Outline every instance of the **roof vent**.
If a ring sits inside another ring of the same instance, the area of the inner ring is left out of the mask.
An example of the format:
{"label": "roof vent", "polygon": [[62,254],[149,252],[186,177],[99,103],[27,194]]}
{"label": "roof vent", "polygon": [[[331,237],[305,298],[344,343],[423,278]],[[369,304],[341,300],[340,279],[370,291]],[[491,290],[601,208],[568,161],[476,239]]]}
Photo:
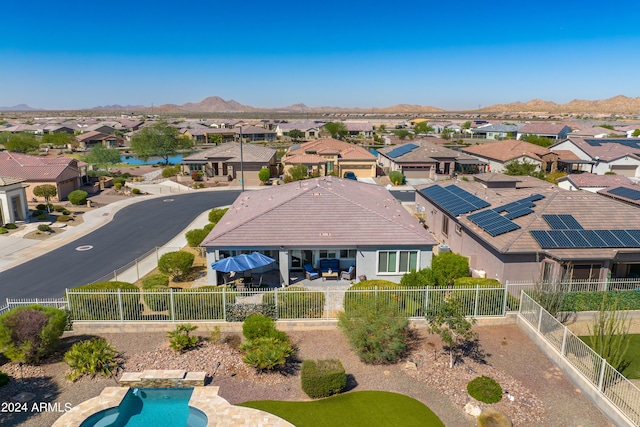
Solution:
{"label": "roof vent", "polygon": [[320,233],[320,236],[323,237],[330,237],[331,235],[331,233],[329,232],[324,232]]}

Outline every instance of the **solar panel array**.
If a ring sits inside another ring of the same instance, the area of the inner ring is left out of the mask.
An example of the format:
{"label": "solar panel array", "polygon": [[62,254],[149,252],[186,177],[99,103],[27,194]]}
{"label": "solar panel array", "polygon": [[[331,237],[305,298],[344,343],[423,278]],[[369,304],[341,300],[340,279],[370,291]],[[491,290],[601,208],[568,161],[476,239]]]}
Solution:
{"label": "solar panel array", "polygon": [[579,223],[572,215],[568,214],[543,214],[542,217],[552,229],[569,230],[579,230],[584,229]]}
{"label": "solar panel array", "polygon": [[590,248],[640,248],[640,230],[588,230],[580,229],[576,230],[558,229],[551,230],[531,230],[530,233],[542,249]]}
{"label": "solar panel array", "polygon": [[623,138],[613,139],[602,139],[598,138],[596,139],[584,139],[585,142],[591,146],[601,146],[608,143],[614,143],[622,145],[636,150],[640,149],[640,139],[627,139]]}
{"label": "solar panel array", "polygon": [[467,213],[490,206],[490,203],[454,185],[450,185],[446,187],[442,187],[439,185],[433,185],[421,190],[419,192],[452,215],[456,216]]}
{"label": "solar panel array", "polygon": [[395,159],[396,158],[406,154],[411,151],[418,147],[418,145],[410,143],[408,144],[402,145],[395,148],[387,153],[387,156]]}
{"label": "solar panel array", "polygon": [[494,237],[520,228],[519,226],[493,209],[489,209],[467,216],[468,219],[476,224],[492,236]]}
{"label": "solar panel array", "polygon": [[625,187],[617,187],[606,191],[611,194],[612,194],[629,199],[634,200],[640,200],[640,191],[633,189]]}

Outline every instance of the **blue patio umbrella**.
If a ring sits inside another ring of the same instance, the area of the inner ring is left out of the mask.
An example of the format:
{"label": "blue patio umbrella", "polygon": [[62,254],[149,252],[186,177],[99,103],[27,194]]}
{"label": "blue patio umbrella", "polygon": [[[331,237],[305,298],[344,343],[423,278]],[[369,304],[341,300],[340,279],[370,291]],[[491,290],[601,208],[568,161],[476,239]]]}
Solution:
{"label": "blue patio umbrella", "polygon": [[254,266],[251,268],[255,268],[265,266],[275,262],[275,259],[258,252],[254,252],[246,256],[249,261],[249,265],[250,264]]}
{"label": "blue patio umbrella", "polygon": [[274,262],[276,260],[258,252],[254,252],[251,254],[243,254],[225,258],[215,262],[211,265],[212,269],[223,272],[237,272],[249,270],[268,265]]}

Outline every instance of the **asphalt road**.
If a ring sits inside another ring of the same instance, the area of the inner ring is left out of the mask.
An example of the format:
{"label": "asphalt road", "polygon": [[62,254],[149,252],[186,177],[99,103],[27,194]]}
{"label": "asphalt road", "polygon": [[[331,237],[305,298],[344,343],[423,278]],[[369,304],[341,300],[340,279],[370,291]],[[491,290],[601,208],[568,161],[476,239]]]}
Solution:
{"label": "asphalt road", "polygon": [[[233,204],[240,191],[216,191],[214,192],[197,192],[154,199],[129,205],[116,213],[111,221],[98,229],[66,245],[37,258],[0,273],[0,301],[10,298],[32,298],[63,297],[65,289],[89,283],[123,266],[157,246],[163,246],[180,233],[200,214],[215,207]],[[76,247],[90,244],[94,248],[87,251],[77,251]]]}

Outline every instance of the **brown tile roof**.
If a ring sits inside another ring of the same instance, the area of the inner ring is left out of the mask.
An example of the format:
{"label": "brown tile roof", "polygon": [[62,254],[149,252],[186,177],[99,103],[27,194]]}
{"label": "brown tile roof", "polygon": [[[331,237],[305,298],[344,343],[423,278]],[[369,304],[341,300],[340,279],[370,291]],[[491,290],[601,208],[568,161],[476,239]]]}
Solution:
{"label": "brown tile roof", "polygon": [[92,141],[103,140],[109,138],[116,138],[116,136],[114,135],[103,133],[96,131],[90,131],[76,136],[76,140],[81,141]]}
{"label": "brown tile roof", "polygon": [[403,155],[393,158],[392,160],[397,163],[407,163],[426,162],[431,163],[439,161],[441,159],[464,160],[471,160],[476,158],[445,147],[435,143],[430,140],[423,140],[417,139],[401,145],[383,148],[378,150],[378,152],[384,155],[403,145],[412,144],[419,146]]}
{"label": "brown tile roof", "polygon": [[324,157],[312,154],[300,154],[286,157],[285,162],[287,164],[315,164],[324,163],[328,160]]}
{"label": "brown tile roof", "polygon": [[563,161],[579,161],[581,160],[576,154],[569,150],[551,150],[555,153],[559,155],[558,160]]}
{"label": "brown tile roof", "polygon": [[[240,161],[240,143],[236,142],[228,142],[191,155],[187,157],[183,158],[183,163],[188,163],[191,161],[200,162],[212,159],[221,159],[229,162]],[[242,148],[243,162],[261,162],[265,163],[270,161],[276,154],[276,150],[260,145],[245,143]]]}
{"label": "brown tile roof", "polygon": [[78,176],[77,163],[75,159],[64,157],[47,157],[33,156],[5,151],[0,153],[0,169],[3,175],[24,179],[28,181],[54,181],[67,175]]}
{"label": "brown tile roof", "polygon": [[405,246],[422,247],[436,244],[432,237],[384,187],[333,177],[322,177],[259,190],[243,192],[201,245],[211,247],[276,247],[280,246],[295,247],[400,247]]}
{"label": "brown tile roof", "polygon": [[318,154],[333,155],[337,154],[341,158],[352,160],[364,160],[375,161],[376,157],[364,148],[358,145],[330,138],[324,138],[300,144],[297,148],[291,147],[287,153],[287,155],[309,154]]}
{"label": "brown tile roof", "polygon": [[519,134],[531,134],[554,135],[559,135],[567,126],[564,124],[560,124],[545,122],[535,122],[531,123],[527,123],[521,127],[518,131]]}
{"label": "brown tile roof", "polygon": [[563,178],[572,183],[576,188],[589,187],[609,187],[616,186],[631,185],[632,181],[628,177],[621,175],[600,175],[589,173],[581,173],[577,174],[570,174]]}
{"label": "brown tile roof", "polygon": [[[592,138],[586,138],[574,137],[573,135],[567,138],[570,142],[593,159],[597,157],[602,161],[611,161],[622,157],[629,156],[640,157],[640,153],[638,150],[626,145],[634,142],[640,145],[640,139],[633,139],[621,138],[619,142],[608,139]],[[554,152],[553,147],[559,144],[566,142],[568,140],[564,140],[551,147]]]}
{"label": "brown tile roof", "polygon": [[630,183],[623,185],[612,185],[607,188],[598,191],[597,193],[615,199],[620,200],[624,202],[629,203],[640,206],[640,200],[633,199],[609,192],[611,190],[622,187],[637,191],[640,191],[640,186],[632,184],[630,180],[629,181]]}
{"label": "brown tile roof", "polygon": [[25,180],[25,179],[4,176],[0,176],[0,187],[7,186],[26,181]]}
{"label": "brown tile roof", "polygon": [[500,141],[492,142],[461,148],[463,152],[480,156],[486,158],[504,162],[524,156],[536,159],[546,154],[551,153],[549,149],[524,141],[516,140],[504,140]]}

